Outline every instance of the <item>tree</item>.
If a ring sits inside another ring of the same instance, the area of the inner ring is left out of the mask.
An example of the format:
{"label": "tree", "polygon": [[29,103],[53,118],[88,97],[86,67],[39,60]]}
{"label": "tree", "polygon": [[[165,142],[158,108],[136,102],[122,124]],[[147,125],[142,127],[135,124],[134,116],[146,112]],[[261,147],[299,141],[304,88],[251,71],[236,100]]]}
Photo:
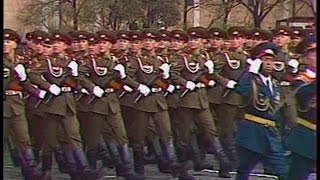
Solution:
{"label": "tree", "polygon": [[238,0],[238,2],[242,5],[249,11],[252,16],[254,20],[254,27],[261,27],[261,23],[264,19],[271,11],[274,8],[281,3],[283,3],[287,1],[287,0],[246,0]]}

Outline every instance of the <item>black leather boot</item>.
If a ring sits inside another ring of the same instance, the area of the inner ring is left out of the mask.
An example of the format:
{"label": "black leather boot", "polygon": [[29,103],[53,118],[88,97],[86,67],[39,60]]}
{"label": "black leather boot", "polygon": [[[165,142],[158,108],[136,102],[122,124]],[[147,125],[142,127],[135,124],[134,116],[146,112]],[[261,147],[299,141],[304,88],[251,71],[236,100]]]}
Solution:
{"label": "black leather boot", "polygon": [[42,180],[51,180],[51,171],[52,167],[53,155],[51,154],[47,155],[42,155],[42,170],[44,175],[43,176]]}
{"label": "black leather boot", "polygon": [[73,150],[73,155],[76,163],[77,171],[81,176],[82,178],[83,176],[85,180],[95,180],[103,176],[103,171],[102,173],[101,169],[93,169],[89,167],[87,160],[82,149],[80,148],[76,148],[78,149]]}
{"label": "black leather boot", "polygon": [[14,166],[16,167],[20,167],[18,156],[18,153],[16,149],[10,149],[10,156]]}
{"label": "black leather boot", "polygon": [[231,136],[227,138],[226,138],[224,143],[223,144],[224,148],[226,151],[226,153],[232,163],[231,169],[234,170],[236,170],[238,165],[237,151],[235,146],[234,137],[235,136]]}
{"label": "black leather boot", "polygon": [[135,151],[134,149],[133,153],[134,165],[134,170],[136,174],[141,176],[144,179],[146,179],[144,175],[144,155],[143,151]]}
{"label": "black leather boot", "polygon": [[90,167],[90,168],[94,169],[98,168],[96,167],[97,163],[97,154],[98,154],[96,149],[91,150],[87,151],[86,155],[87,154],[88,163]]}
{"label": "black leather boot", "polygon": [[107,147],[112,159],[112,163],[113,161],[116,168],[116,172],[117,176],[125,177],[125,175],[122,170],[121,167],[120,161],[121,163],[120,155],[117,145],[117,143],[115,142],[106,142]]}
{"label": "black leather boot", "polygon": [[195,180],[197,179],[193,176],[189,174],[188,173],[187,171],[189,162],[190,162],[188,158],[189,152],[188,148],[177,148],[177,153],[179,158],[178,158],[181,163],[186,164],[187,164],[187,168],[186,168],[178,175],[178,179],[181,180]]}
{"label": "black leather boot", "polygon": [[77,168],[77,164],[75,159],[74,157],[73,150],[65,150],[64,152],[66,163],[66,167],[71,178],[71,180],[81,180],[82,178],[80,172],[78,172]]}
{"label": "black leather boot", "polygon": [[66,158],[64,152],[61,148],[62,147],[57,146],[54,150],[54,153],[55,159],[58,165],[58,170],[59,168],[60,173],[69,173],[68,170]]}
{"label": "black leather boot", "polygon": [[224,151],[220,142],[218,138],[219,137],[213,136],[215,137],[210,138],[208,144],[210,148],[214,151],[214,155],[216,156],[219,161],[220,168],[219,173],[219,177],[225,178],[229,178],[231,177],[229,173],[231,170],[231,163],[229,159]]}
{"label": "black leather boot", "polygon": [[[163,149],[158,138],[157,138],[153,140],[152,143],[153,154],[155,155],[157,162],[158,166],[158,170],[162,173],[172,173],[172,169],[171,168],[168,160],[165,153],[167,152],[163,152]],[[166,147],[163,148],[166,149]]]}
{"label": "black leather boot", "polygon": [[121,146],[120,144],[118,147],[121,161],[119,166],[119,170],[123,172],[120,173],[123,174],[126,179],[127,180],[141,180],[145,178],[144,175],[136,174],[133,171],[132,167],[132,163],[130,161],[130,157],[128,144],[125,144]]}
{"label": "black leather boot", "polygon": [[194,168],[193,166],[194,171],[200,171],[206,169],[213,170],[213,165],[210,164],[206,162],[205,157],[205,150],[202,148],[200,148],[199,142],[197,137],[196,134],[192,134],[191,136],[190,143],[192,149],[193,155],[193,160]]}
{"label": "black leather boot", "polygon": [[97,158],[103,161],[102,162],[102,163],[104,167],[111,168],[111,169],[115,167],[115,163],[114,163],[110,154],[107,146],[102,137],[100,137],[98,145],[98,153],[97,151],[98,155]]}
{"label": "black leather boot", "polygon": [[157,159],[153,145],[153,143],[151,139],[150,141],[147,137],[146,142],[146,144],[147,152],[144,152],[144,163],[147,164],[156,164],[158,163]]}
{"label": "black leather boot", "polygon": [[26,180],[40,180],[43,176],[42,171],[39,169],[37,167],[32,149],[28,149],[24,150],[18,151],[18,155],[19,163],[20,164],[22,173]]}

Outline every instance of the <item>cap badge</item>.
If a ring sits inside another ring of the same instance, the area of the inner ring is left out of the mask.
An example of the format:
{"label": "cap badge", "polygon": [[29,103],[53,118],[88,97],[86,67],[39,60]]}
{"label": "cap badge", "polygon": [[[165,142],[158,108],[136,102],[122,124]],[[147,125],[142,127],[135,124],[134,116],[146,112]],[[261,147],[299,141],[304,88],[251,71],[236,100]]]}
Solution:
{"label": "cap badge", "polygon": [[4,37],[10,37],[10,34],[5,34]]}

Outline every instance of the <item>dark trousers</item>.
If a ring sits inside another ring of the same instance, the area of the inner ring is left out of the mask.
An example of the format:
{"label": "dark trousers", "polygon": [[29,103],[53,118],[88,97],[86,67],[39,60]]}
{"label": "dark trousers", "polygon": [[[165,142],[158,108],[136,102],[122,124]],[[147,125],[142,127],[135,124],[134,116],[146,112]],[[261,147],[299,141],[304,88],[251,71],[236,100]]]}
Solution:
{"label": "dark trousers", "polygon": [[278,176],[280,180],[288,180],[288,168],[285,157],[283,151],[275,151],[269,150],[271,151],[261,154],[263,153],[258,153],[239,146],[238,147],[238,148],[239,165],[237,169],[238,173],[236,179],[237,180],[247,180],[249,175],[252,170],[260,161],[264,163],[265,166],[269,167],[272,172],[275,176]]}
{"label": "dark trousers", "polygon": [[311,171],[316,163],[314,160],[310,159],[295,153],[293,153],[292,156],[292,160],[291,165],[289,169],[289,180],[307,180],[308,177]]}

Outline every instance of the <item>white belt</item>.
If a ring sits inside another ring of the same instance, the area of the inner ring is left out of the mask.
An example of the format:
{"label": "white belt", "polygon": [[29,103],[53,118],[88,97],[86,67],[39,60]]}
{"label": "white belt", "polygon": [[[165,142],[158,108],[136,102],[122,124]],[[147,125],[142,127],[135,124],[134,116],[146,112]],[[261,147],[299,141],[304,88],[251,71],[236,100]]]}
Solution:
{"label": "white belt", "polygon": [[61,87],[61,91],[64,92],[71,92],[72,90],[72,88],[70,87]]}
{"label": "white belt", "polygon": [[163,91],[162,90],[162,88],[151,88],[151,92],[155,93]]}
{"label": "white belt", "polygon": [[281,81],[280,84],[280,86],[290,86],[292,84],[290,82],[286,81]]}
{"label": "white belt", "polygon": [[9,96],[20,95],[22,98],[22,92],[20,91],[10,90],[6,90],[5,93],[5,95]]}
{"label": "white belt", "polygon": [[207,86],[203,83],[197,83],[196,86],[198,88],[203,88]]}
{"label": "white belt", "polygon": [[115,89],[113,88],[107,88],[106,90],[105,88],[105,93],[111,93],[115,92]]}

